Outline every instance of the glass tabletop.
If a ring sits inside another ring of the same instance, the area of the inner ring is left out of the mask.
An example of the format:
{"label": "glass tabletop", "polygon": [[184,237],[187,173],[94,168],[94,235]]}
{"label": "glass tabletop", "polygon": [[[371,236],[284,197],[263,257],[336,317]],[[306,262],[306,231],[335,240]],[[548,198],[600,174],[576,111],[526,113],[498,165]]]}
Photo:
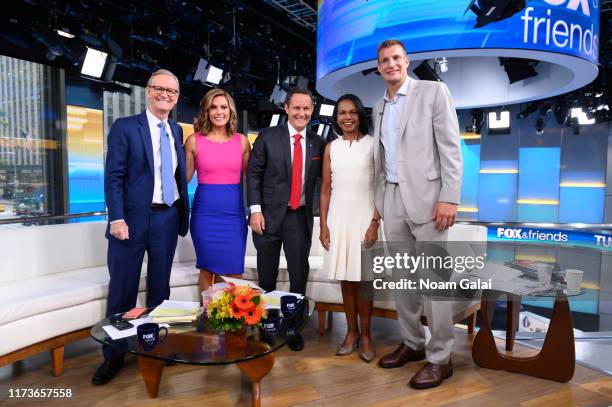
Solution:
{"label": "glass tabletop", "polygon": [[187,324],[169,324],[167,337],[163,340],[163,333],[160,331],[160,341],[152,348],[145,349],[138,339],[137,334],[126,338],[113,340],[102,327],[110,324],[109,318],[105,318],[94,326],[91,331],[91,335],[96,341],[124,352],[155,359],[180,363],[198,365],[213,365],[237,363],[257,358],[275,351],[284,346],[293,335],[300,332],[306,324],[314,309],[314,301],[305,296],[297,315],[292,318],[284,318],[281,313],[275,324],[276,332],[271,333],[260,328],[248,328],[246,333],[247,337],[246,347],[238,347],[226,344],[227,336],[225,332],[215,333],[199,332],[195,323]]}

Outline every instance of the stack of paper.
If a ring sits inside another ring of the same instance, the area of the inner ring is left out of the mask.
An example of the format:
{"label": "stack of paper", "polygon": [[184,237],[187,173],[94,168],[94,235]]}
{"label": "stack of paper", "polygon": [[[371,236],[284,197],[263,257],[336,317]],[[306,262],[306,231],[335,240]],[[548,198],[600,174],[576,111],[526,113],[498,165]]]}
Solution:
{"label": "stack of paper", "polygon": [[515,269],[502,264],[497,263],[487,262],[485,268],[474,271],[468,274],[471,277],[478,277],[482,279],[491,279],[495,288],[495,283],[506,282],[516,279],[522,275],[521,270]]}
{"label": "stack of paper", "polygon": [[196,320],[200,312],[200,305],[198,302],[165,300],[164,302],[157,307],[149,314],[152,318],[152,322],[159,323],[168,323],[191,322]]}

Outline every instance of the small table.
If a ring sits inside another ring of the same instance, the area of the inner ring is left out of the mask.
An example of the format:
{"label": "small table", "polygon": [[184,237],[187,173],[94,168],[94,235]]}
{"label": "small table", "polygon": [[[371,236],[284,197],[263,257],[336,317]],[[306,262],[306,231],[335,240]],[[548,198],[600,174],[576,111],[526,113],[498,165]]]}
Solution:
{"label": "small table", "polygon": [[[139,343],[136,336],[116,340],[112,340],[103,329],[103,326],[110,325],[108,317],[94,326],[91,331],[91,336],[97,341],[121,351],[134,354],[138,357],[139,368],[150,398],[157,398],[163,369],[169,362],[205,366],[235,364],[252,383],[252,406],[261,406],[261,388],[260,383],[263,377],[270,372],[274,364],[274,353],[288,342],[289,336],[279,328],[278,333],[272,337],[264,337],[259,328],[247,336],[247,348],[226,348],[221,334],[209,334],[197,332],[195,326],[184,324],[176,324],[168,327],[168,337],[149,351],[145,350]],[[304,297],[304,305],[298,332],[303,329],[314,309],[314,301]]]}
{"label": "small table", "polygon": [[[550,323],[541,350],[537,355],[529,357],[519,357],[502,354],[498,351],[490,326],[488,309],[491,302],[495,302],[501,291],[483,290],[480,310],[481,326],[472,345],[472,356],[475,363],[479,366],[487,368],[525,374],[540,378],[562,382],[567,382],[573,377],[575,366],[575,348],[572,319],[567,297],[559,288],[555,294],[555,299]],[[518,313],[521,296],[507,291],[508,297],[506,347],[506,351],[511,351],[513,347],[515,330],[518,325]],[[542,296],[550,296],[550,292],[542,293]],[[536,293],[529,296],[538,296]]]}

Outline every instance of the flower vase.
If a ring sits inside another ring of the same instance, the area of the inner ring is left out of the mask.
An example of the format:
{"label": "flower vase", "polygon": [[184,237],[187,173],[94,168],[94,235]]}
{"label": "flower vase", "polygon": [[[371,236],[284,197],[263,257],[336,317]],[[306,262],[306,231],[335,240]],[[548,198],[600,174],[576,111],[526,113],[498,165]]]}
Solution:
{"label": "flower vase", "polygon": [[225,330],[225,342],[227,348],[247,348],[247,333],[246,326],[244,326],[239,329],[233,331],[229,330]]}

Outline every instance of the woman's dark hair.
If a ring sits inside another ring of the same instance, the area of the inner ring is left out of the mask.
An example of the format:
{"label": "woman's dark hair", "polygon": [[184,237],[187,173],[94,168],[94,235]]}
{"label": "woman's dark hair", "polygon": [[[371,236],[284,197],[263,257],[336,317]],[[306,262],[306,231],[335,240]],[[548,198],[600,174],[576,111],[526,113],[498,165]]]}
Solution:
{"label": "woman's dark hair", "polygon": [[334,108],[332,119],[332,126],[334,131],[340,136],[342,132],[337,122],[338,114],[338,107],[341,101],[348,100],[352,102],[356,107],[359,119],[359,132],[363,135],[368,134],[369,128],[369,121],[367,113],[363,104],[359,97],[355,95],[351,94],[343,94],[338,100]]}

